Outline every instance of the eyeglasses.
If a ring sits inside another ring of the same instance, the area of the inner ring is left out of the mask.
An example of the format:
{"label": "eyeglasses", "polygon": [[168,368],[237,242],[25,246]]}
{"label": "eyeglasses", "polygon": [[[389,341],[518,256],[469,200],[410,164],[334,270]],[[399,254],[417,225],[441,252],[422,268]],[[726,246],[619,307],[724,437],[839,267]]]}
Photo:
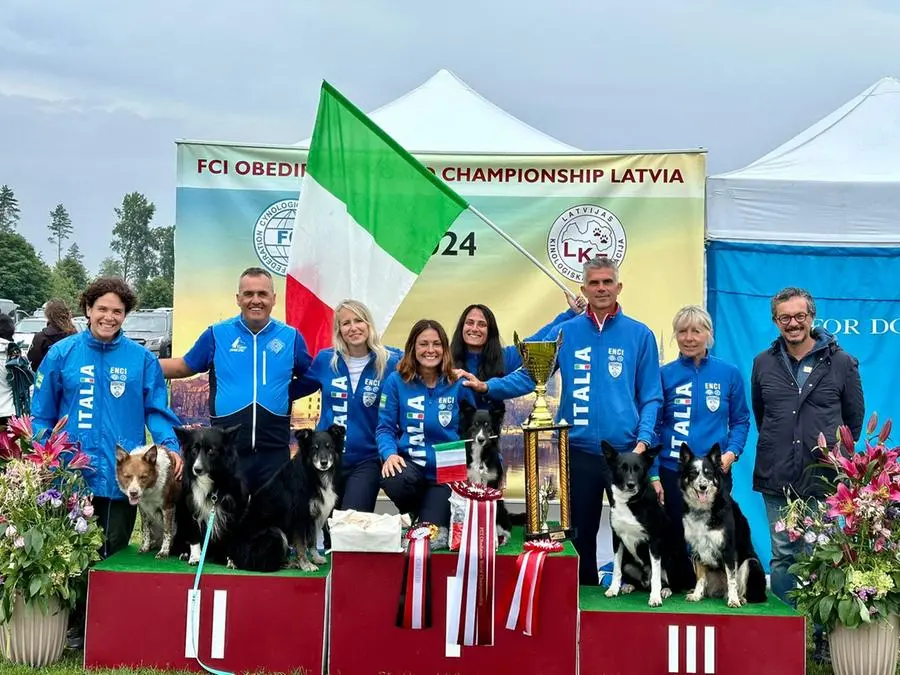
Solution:
{"label": "eyeglasses", "polygon": [[786,326],[790,324],[792,320],[796,320],[800,324],[805,322],[809,315],[806,313],[800,313],[792,315],[783,314],[776,317],[777,322],[784,326]]}

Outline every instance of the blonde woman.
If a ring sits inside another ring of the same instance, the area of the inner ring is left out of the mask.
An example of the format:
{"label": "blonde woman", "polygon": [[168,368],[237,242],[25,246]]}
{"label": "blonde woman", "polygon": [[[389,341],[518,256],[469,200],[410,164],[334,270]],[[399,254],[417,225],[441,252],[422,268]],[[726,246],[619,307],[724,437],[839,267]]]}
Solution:
{"label": "blonde woman", "polygon": [[333,346],[319,352],[305,375],[291,385],[291,398],[296,399],[321,391],[322,399],[318,430],[327,430],[333,423],[345,427],[346,433],[337,508],[373,513],[381,481],[381,461],[376,447],[375,432],[383,382],[396,368],[403,352],[382,345],[369,308],[357,300],[344,300],[335,307],[333,326]]}

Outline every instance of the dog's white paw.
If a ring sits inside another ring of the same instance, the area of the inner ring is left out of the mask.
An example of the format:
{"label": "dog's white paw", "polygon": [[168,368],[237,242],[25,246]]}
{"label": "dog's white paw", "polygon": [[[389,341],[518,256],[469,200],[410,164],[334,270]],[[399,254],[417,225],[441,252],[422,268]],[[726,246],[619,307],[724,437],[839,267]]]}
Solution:
{"label": "dog's white paw", "polygon": [[727,600],[728,607],[735,608],[740,608],[742,604],[740,598],[734,596],[730,596]]}
{"label": "dog's white paw", "polygon": [[663,602],[661,595],[657,595],[651,594],[649,600],[649,606],[653,607],[657,607],[662,606]]}
{"label": "dog's white paw", "polygon": [[164,548],[166,549],[160,549],[158,553],[155,555],[156,559],[160,559],[160,560],[169,558],[170,552],[168,548]]}
{"label": "dog's white paw", "polygon": [[327,560],[315,549],[311,549],[309,553],[309,557],[312,562],[318,565],[326,564]]}
{"label": "dog's white paw", "polygon": [[620,591],[620,587],[610,586],[605,593],[605,597],[616,597]]}
{"label": "dog's white paw", "polygon": [[623,584],[621,587],[621,591],[619,591],[623,594],[628,594],[632,593],[635,589],[634,585],[628,584]]}
{"label": "dog's white paw", "polygon": [[238,568],[237,567],[233,560],[229,557],[226,561],[226,566],[228,569],[232,569],[236,570]]}
{"label": "dog's white paw", "polygon": [[698,602],[702,599],[702,595],[696,592],[697,591],[693,591],[685,596],[686,601],[691,602]]}
{"label": "dog's white paw", "polygon": [[498,526],[497,530],[498,534],[498,546],[502,547],[507,544],[511,536],[510,532]]}
{"label": "dog's white paw", "polygon": [[318,570],[318,566],[309,560],[305,556],[298,559],[298,567],[302,570],[308,572],[313,572]]}
{"label": "dog's white paw", "polygon": [[663,599],[667,599],[671,597],[672,593],[671,589],[667,588],[663,588],[661,591],[661,598]]}
{"label": "dog's white paw", "polygon": [[145,542],[141,544],[142,545],[138,548],[138,552],[142,554],[146,553],[151,549],[150,544],[149,542]]}

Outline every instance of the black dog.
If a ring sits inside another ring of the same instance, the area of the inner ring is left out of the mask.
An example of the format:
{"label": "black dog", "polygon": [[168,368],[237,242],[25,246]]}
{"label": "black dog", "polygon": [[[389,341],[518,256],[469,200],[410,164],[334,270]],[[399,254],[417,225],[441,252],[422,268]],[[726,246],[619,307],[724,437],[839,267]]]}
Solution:
{"label": "black dog", "polygon": [[240,427],[235,426],[224,429],[215,427],[193,428],[175,427],[174,431],[181,446],[184,463],[182,485],[182,496],[176,509],[176,522],[175,547],[192,566],[198,563],[211,512],[216,511],[206,561],[231,565],[230,553],[236,531],[244,518],[248,497],[247,488],[242,476],[238,455],[234,442]]}
{"label": "black dog", "polygon": [[636,586],[650,592],[649,605],[654,607],[662,605],[662,601],[674,592],[682,592],[689,587],[690,581],[683,579],[679,571],[677,556],[684,553],[685,543],[673,535],[669,519],[650,482],[649,471],[660,448],[656,447],[640,454],[632,452],[619,453],[605,440],[601,444],[610,471],[612,498],[610,521],[613,537],[614,563],[612,582],[605,596],[612,597],[622,593],[630,593]]}
{"label": "black dog", "polygon": [[680,485],[685,507],[683,519],[685,538],[692,552],[697,575],[695,588],[685,599],[695,602],[707,597],[726,597],[728,606],[739,607],[746,603],[766,602],[766,581],[764,571],[752,544],[749,524],[738,505],[727,491],[719,489],[722,483],[721,450],[717,443],[704,458],[697,458],[686,443],[682,443],[680,454]]}
{"label": "black dog", "polygon": [[316,571],[318,565],[327,562],[316,550],[316,540],[337,502],[336,486],[340,471],[345,431],[341,425],[332,425],[326,432],[300,429],[295,434],[300,446],[296,455],[252,495],[245,520],[240,529],[239,542],[232,553],[237,568],[259,571],[275,571],[287,561],[288,541],[295,546],[297,558],[294,565],[306,571]]}
{"label": "black dog", "polygon": [[[504,480],[504,472],[500,455],[499,437],[505,412],[505,405],[492,403],[488,410],[478,410],[464,399],[460,404],[460,419],[459,430],[460,438],[467,439],[466,446],[467,476],[470,482],[501,490]],[[498,539],[501,546],[509,540],[512,524],[512,520],[502,499],[497,502],[496,516]]]}

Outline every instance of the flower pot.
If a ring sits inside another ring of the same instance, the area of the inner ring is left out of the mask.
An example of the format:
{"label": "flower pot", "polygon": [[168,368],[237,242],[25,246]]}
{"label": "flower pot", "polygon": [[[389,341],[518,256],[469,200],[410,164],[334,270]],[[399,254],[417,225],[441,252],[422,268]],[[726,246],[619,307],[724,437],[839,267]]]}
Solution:
{"label": "flower pot", "polygon": [[0,628],[0,652],[9,661],[34,667],[44,667],[58,660],[62,654],[65,644],[69,613],[69,608],[60,608],[59,602],[54,598],[48,599],[48,613],[43,613],[40,608],[25,604],[20,594],[16,600],[9,623]]}
{"label": "flower pot", "polygon": [[898,636],[900,636],[900,617],[893,613],[885,620],[861,625],[854,629],[849,629],[837,624],[831,631],[829,637],[832,665],[835,675],[895,675],[898,659]]}

